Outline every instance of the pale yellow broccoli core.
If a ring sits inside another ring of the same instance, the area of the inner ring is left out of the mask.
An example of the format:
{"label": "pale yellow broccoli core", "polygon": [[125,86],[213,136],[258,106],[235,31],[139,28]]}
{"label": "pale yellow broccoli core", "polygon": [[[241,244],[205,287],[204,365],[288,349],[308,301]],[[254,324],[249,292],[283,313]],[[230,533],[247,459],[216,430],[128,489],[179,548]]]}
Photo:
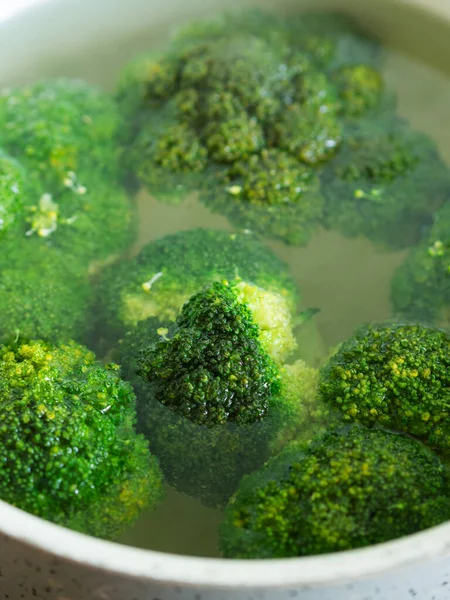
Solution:
{"label": "pale yellow broccoli core", "polygon": [[141,290],[143,291],[133,294],[124,294],[121,303],[122,309],[120,315],[122,322],[127,326],[134,327],[140,322],[151,317],[157,317],[163,321],[170,321],[174,322],[179,314],[182,306],[189,298],[190,294],[178,294],[170,293],[170,301],[166,294],[154,294],[150,291]]}
{"label": "pale yellow broccoli core", "polygon": [[236,284],[236,289],[239,299],[248,305],[253,315],[253,319],[260,329],[260,341],[267,353],[279,364],[283,363],[287,358],[297,347],[297,343],[293,331],[292,315],[288,304],[285,298],[281,295],[275,292],[270,292],[258,287],[245,282],[240,282]]}
{"label": "pale yellow broccoli core", "polygon": [[326,415],[326,410],[319,401],[318,396],[319,370],[310,366],[302,360],[298,360],[292,364],[284,365],[281,370],[281,375],[283,383],[283,399],[287,410],[284,422],[277,435],[271,444],[272,453],[276,454],[283,449],[286,444],[294,440],[303,442],[307,441],[320,430]]}

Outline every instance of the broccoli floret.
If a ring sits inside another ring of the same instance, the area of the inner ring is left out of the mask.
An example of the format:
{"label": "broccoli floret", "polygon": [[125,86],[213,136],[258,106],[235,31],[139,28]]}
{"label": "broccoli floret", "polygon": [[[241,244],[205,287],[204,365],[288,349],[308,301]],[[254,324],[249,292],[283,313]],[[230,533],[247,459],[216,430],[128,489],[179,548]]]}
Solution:
{"label": "broccoli floret", "polygon": [[[258,322],[271,323],[277,312],[271,302],[267,309],[263,299],[257,297],[254,289],[247,290],[248,284],[223,282],[214,284],[192,297],[183,307],[177,322],[177,328],[171,337],[151,346],[143,353],[140,364],[141,374],[153,387],[153,395],[157,401],[195,423],[205,425],[218,425],[230,422],[241,425],[257,422],[265,416],[280,393],[280,378],[278,369],[268,353],[275,346],[277,350],[277,339],[263,337]],[[256,305],[254,310],[246,300],[247,296]]]}
{"label": "broccoli floret", "polygon": [[154,506],[161,496],[162,478],[156,459],[149,453],[147,442],[134,432],[135,414],[135,397],[131,387],[120,379],[117,365],[101,366],[88,350],[72,342],[58,345],[50,345],[40,340],[27,343],[0,346],[0,409],[1,415],[0,442],[2,461],[0,496],[3,500],[36,515],[86,533],[109,538],[115,537],[134,521],[143,508]]}
{"label": "broccoli floret", "polygon": [[412,131],[401,119],[385,119],[377,122],[365,121],[351,128],[339,154],[325,169],[322,175],[322,188],[325,198],[325,224],[328,228],[337,230],[348,236],[365,235],[373,241],[389,247],[405,247],[417,241],[422,233],[421,229],[434,210],[440,206],[450,192],[450,172],[442,161],[434,143],[426,135]]}
{"label": "broccoli floret", "polygon": [[[117,359],[123,366],[124,377],[133,383],[138,399],[139,426],[149,442],[151,452],[157,456],[168,483],[180,491],[194,497],[200,498],[205,505],[216,507],[223,507],[230,496],[236,489],[243,474],[248,473],[259,467],[269,458],[271,449],[268,442],[272,437],[276,422],[275,415],[268,419],[246,425],[227,423],[220,425],[200,425],[157,401],[146,379],[137,374],[142,350],[167,339],[173,332],[173,323],[165,323],[151,317],[129,332],[120,342],[117,348]],[[277,449],[283,445],[278,443]]]}
{"label": "broccoli floret", "polygon": [[145,246],[136,258],[114,264],[104,270],[98,285],[98,297],[103,326],[101,330],[109,333],[110,338],[121,338],[128,329],[147,318],[156,316],[163,320],[175,321],[181,307],[191,296],[213,281],[238,277],[274,294],[281,296],[290,312],[294,314],[298,300],[296,284],[288,273],[285,264],[274,255],[265,245],[252,235],[205,229],[196,229],[166,236]]}
{"label": "broccoli floret", "polygon": [[[139,423],[149,442],[151,451],[158,457],[168,482],[180,491],[201,499],[205,505],[223,506],[237,487],[242,475],[258,468],[272,455],[278,452],[293,438],[309,439],[323,422],[323,410],[315,403],[316,371],[299,362],[292,366],[280,369],[280,380],[274,365],[258,346],[257,327],[250,321],[248,312],[236,306],[236,295],[228,303],[204,304],[212,294],[202,293],[192,299],[184,309],[176,325],[153,318],[142,322],[127,334],[117,347],[119,362],[124,366],[124,376],[133,383],[138,397]],[[230,331],[220,331],[224,324],[233,325],[228,309],[242,315],[243,321]],[[262,370],[253,382],[251,371],[252,361]],[[244,368],[250,381],[246,389],[242,387]],[[216,284],[212,289],[217,297],[223,286]],[[261,387],[261,380],[272,386],[271,392]],[[281,384],[283,397],[268,396],[276,393]],[[243,367],[239,365],[239,356],[246,351]],[[204,408],[198,412],[191,402],[196,402]],[[254,403],[255,410],[245,404]],[[222,401],[222,410],[218,405],[217,400]],[[183,351],[180,344],[187,342]],[[247,422],[251,416],[254,422]]]}
{"label": "broccoli floret", "polygon": [[0,235],[7,231],[11,225],[15,223],[17,219],[23,216],[25,196],[25,180],[24,171],[19,163],[4,153],[0,152]]}
{"label": "broccoli floret", "polygon": [[448,496],[449,472],[440,459],[419,442],[408,437],[379,430],[370,430],[354,427],[330,432],[318,438],[308,447],[294,443],[262,469],[244,478],[237,493],[229,502],[221,528],[221,550],[226,558],[278,558],[319,554],[362,547],[391,540],[442,523],[450,518],[450,500]]}
{"label": "broccoli floret", "polygon": [[70,172],[80,175],[85,171],[99,170],[106,176],[116,176],[118,152],[113,141],[119,122],[118,114],[114,102],[108,95],[80,80],[56,79],[20,88],[3,90],[0,96],[0,108],[1,140],[3,145],[12,155],[20,160],[38,182],[42,182],[50,194],[61,186]]}
{"label": "broccoli floret", "polygon": [[43,339],[50,341],[73,339],[84,341],[92,326],[90,311],[93,301],[93,292],[86,273],[81,270],[77,259],[41,244],[37,238],[23,238],[18,240],[14,237],[3,241],[0,262],[0,339]]}
{"label": "broccoli floret", "polygon": [[46,243],[72,254],[75,248],[80,262],[85,265],[92,261],[101,261],[124,250],[129,244],[135,232],[134,208],[126,194],[119,186],[119,154],[113,138],[119,122],[114,102],[105,94],[82,82],[67,80],[56,80],[14,90],[6,90],[0,97],[0,121],[2,133],[0,137],[5,147],[23,166],[23,213],[18,226],[18,235],[39,236]]}
{"label": "broccoli floret", "polygon": [[315,173],[288,154],[280,150],[270,149],[262,151],[260,155],[252,155],[248,160],[237,162],[221,175],[222,179],[220,190],[213,186],[212,190],[202,194],[202,201],[213,210],[228,216],[233,223],[292,244],[302,244],[307,242],[322,218],[323,200],[320,190],[319,179]]}
{"label": "broccoli floret", "polygon": [[433,215],[433,224],[429,232],[418,246],[412,249],[403,264],[397,270],[392,281],[391,295],[394,312],[405,318],[429,322],[443,321],[447,326],[448,322],[447,310],[450,304],[450,204],[447,203]]}
{"label": "broccoli floret", "polygon": [[342,413],[345,420],[361,422],[366,425],[378,425],[413,435],[436,448],[446,450],[450,449],[449,409],[450,387],[450,338],[442,331],[418,325],[398,325],[383,324],[364,327],[342,345],[322,370],[320,390],[323,400]]}
{"label": "broccoli floret", "polygon": [[[358,72],[352,61],[328,59],[326,70],[321,59],[320,38],[308,33],[308,25],[300,26],[300,32],[305,38],[304,49],[294,38],[289,20],[274,20],[271,24],[273,33],[269,36],[265,27],[256,27],[262,17],[249,12],[247,25],[233,17],[224,17],[208,29],[204,24],[192,27],[178,38],[161,58],[141,59],[126,72],[117,92],[129,133],[124,136],[126,162],[153,194],[174,200],[186,195],[189,190],[199,190],[201,201],[239,225],[291,243],[305,244],[322,217],[323,202],[316,169],[332,159],[342,142],[342,114],[356,110],[354,106],[341,108],[346,96],[361,112],[375,107],[377,95],[373,90],[378,74],[373,67],[363,64]],[[339,35],[331,40],[330,53],[335,54],[338,37],[342,32],[338,24]],[[341,77],[334,81],[334,70],[342,66]],[[139,98],[135,105],[130,98],[133,91]]]}

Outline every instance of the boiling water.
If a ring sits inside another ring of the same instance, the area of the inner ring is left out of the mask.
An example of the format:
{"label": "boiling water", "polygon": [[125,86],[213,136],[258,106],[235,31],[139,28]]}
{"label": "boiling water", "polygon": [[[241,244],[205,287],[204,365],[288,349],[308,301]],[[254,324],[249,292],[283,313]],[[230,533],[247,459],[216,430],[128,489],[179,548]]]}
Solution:
{"label": "boiling water", "polygon": [[[301,290],[303,307],[314,306],[320,307],[320,312],[315,319],[326,347],[333,345],[351,334],[356,326],[365,322],[383,320],[391,315],[389,297],[391,279],[395,270],[404,260],[406,251],[392,252],[381,251],[365,239],[347,239],[335,233],[322,231],[317,233],[307,247],[299,248],[285,246],[281,243],[268,242],[274,251],[287,262]],[[204,507],[200,502],[169,489],[163,504],[154,512],[144,515],[122,538],[122,543],[175,553],[211,556],[217,555],[217,532],[221,517],[220,511]],[[398,93],[400,114],[408,118],[414,127],[431,135],[436,141],[445,160],[450,163],[450,129],[442,126],[450,122],[450,80],[444,73],[413,59],[397,50],[388,52],[384,73],[388,86]],[[177,207],[158,203],[142,191],[138,196],[140,215],[139,239],[135,249],[162,235],[199,226],[230,229],[228,221],[221,216],[213,215],[193,197],[186,203]],[[109,89],[113,87],[117,73],[127,60],[155,42],[146,36],[139,35],[119,44],[103,45],[95,50],[96,59],[85,55],[63,62],[52,59],[41,71],[41,76],[61,75],[82,77]]]}

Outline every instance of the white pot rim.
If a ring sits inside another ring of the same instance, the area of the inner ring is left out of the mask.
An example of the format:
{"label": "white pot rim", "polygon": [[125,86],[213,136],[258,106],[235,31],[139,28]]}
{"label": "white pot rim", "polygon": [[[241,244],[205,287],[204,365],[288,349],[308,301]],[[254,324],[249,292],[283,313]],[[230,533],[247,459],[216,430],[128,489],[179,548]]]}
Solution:
{"label": "white pot rim", "polygon": [[450,555],[450,522],[398,540],[358,550],[301,558],[258,560],[236,560],[185,556],[135,548],[90,537],[53,524],[0,501],[0,531],[7,536],[60,559],[72,561],[80,565],[164,585],[224,588],[225,589],[240,588],[317,587],[332,583],[352,581],[374,577],[378,574],[425,563],[429,560]]}

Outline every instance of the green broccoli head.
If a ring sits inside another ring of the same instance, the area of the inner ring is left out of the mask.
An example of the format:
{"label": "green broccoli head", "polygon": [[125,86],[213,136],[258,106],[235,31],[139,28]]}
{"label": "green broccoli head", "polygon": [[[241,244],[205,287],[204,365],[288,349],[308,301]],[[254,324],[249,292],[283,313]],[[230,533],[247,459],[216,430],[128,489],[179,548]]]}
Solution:
{"label": "green broccoli head", "polygon": [[[229,422],[218,424],[199,424],[191,420],[191,414],[185,416],[179,413],[176,407],[166,406],[155,398],[154,386],[138,373],[142,349],[152,346],[157,352],[158,344],[169,342],[174,334],[174,323],[160,321],[154,317],[140,323],[121,340],[116,349],[118,362],[123,366],[124,377],[133,383],[138,398],[139,424],[148,439],[151,451],[157,456],[168,482],[178,490],[191,496],[200,498],[205,505],[223,507],[237,487],[242,476],[260,467],[272,455],[276,454],[292,439],[309,439],[325,420],[316,397],[317,371],[308,367],[302,361],[280,369],[283,398],[277,402],[272,402],[265,416],[259,421],[242,425]],[[174,365],[176,357],[170,357],[170,364]],[[163,391],[164,381],[160,382],[161,395]]]}
{"label": "green broccoli head", "polygon": [[225,557],[240,558],[278,558],[319,554],[362,547],[391,540],[442,523],[450,518],[450,501],[448,497],[449,473],[447,467],[428,449],[419,442],[408,437],[376,429],[370,430],[354,426],[349,429],[332,431],[316,439],[308,447],[294,443],[262,469],[244,478],[237,493],[228,504],[222,525],[220,546]]}
{"label": "green broccoli head", "polygon": [[425,135],[413,131],[400,119],[384,119],[376,122],[362,122],[350,129],[346,141],[337,157],[327,166],[322,175],[322,187],[325,198],[325,225],[331,229],[336,229],[348,236],[366,235],[371,240],[390,247],[405,247],[420,239],[422,224],[430,219],[432,212],[442,204],[450,190],[450,173],[442,161],[432,140]]}
{"label": "green broccoli head", "polygon": [[197,229],[166,236],[145,246],[136,258],[112,265],[103,272],[98,285],[98,299],[104,331],[109,331],[111,337],[121,338],[126,331],[147,318],[156,316],[163,320],[175,321],[183,304],[195,293],[214,281],[225,279],[230,280],[238,277],[282,298],[285,304],[283,315],[288,308],[293,315],[299,299],[296,284],[288,273],[287,268],[265,245],[252,235],[207,229]]}
{"label": "green broccoli head", "polygon": [[117,358],[123,368],[124,377],[133,383],[138,399],[139,427],[148,439],[151,452],[157,456],[168,483],[181,492],[200,499],[206,506],[223,507],[237,487],[242,476],[260,467],[270,456],[269,442],[279,418],[272,410],[269,419],[246,425],[237,425],[230,422],[218,425],[204,425],[198,424],[169,407],[162,404],[155,399],[152,388],[145,379],[138,374],[142,350],[166,340],[173,329],[173,323],[160,321],[153,317],[141,323],[125,335],[116,348]]}
{"label": "green broccoli head", "polygon": [[118,153],[113,142],[119,122],[117,110],[113,101],[108,95],[82,81],[65,79],[55,79],[16,89],[5,89],[0,96],[0,110],[1,138],[3,146],[15,157],[21,160],[36,180],[43,183],[49,193],[62,186],[70,171],[78,174],[83,171],[97,169],[111,176],[116,172]]}
{"label": "green broccoli head", "polygon": [[[44,243],[65,251],[69,255],[76,253],[81,265],[103,261],[112,255],[122,252],[129,244],[135,232],[134,206],[119,185],[119,155],[114,138],[119,121],[115,104],[107,95],[83,82],[60,79],[36,84],[30,87],[4,91],[0,97],[0,123],[2,131],[0,138],[7,151],[19,161],[23,169],[11,162],[11,167],[17,174],[5,174],[5,185],[9,185],[7,177],[20,177],[20,203],[5,193],[1,194],[6,207],[13,201],[16,207],[17,236],[41,237]],[[9,195],[16,194],[17,182],[11,180]],[[2,164],[7,165],[5,156]]]}
{"label": "green broccoli head", "polygon": [[[178,318],[176,331],[168,339],[163,339],[143,352],[140,363],[140,374],[151,384],[154,399],[195,423],[205,425],[218,425],[230,422],[241,425],[257,422],[265,416],[280,392],[280,381],[279,370],[263,346],[271,346],[274,340],[261,338],[256,314],[264,320],[271,320],[272,315],[267,315],[267,308],[260,305],[260,299],[255,297],[254,290],[247,290],[247,284],[222,282],[217,282],[195,295],[184,305]],[[248,293],[257,310],[252,310],[245,298]],[[278,317],[275,306],[274,317]],[[269,303],[269,311],[274,307]]]}
{"label": "green broccoli head", "polygon": [[[322,201],[316,169],[333,158],[342,142],[342,113],[357,110],[349,106],[343,111],[337,95],[343,95],[343,102],[357,104],[360,111],[373,109],[377,105],[376,78],[380,76],[373,66],[363,66],[358,73],[345,42],[338,48],[340,35],[351,37],[351,27],[338,24],[335,34],[317,17],[296,21],[304,45],[295,36],[289,19],[279,19],[261,13],[249,12],[239,16],[226,16],[213,23],[193,25],[175,39],[163,56],[143,58],[127,69],[121,81],[117,95],[125,121],[124,147],[125,161],[151,193],[166,199],[178,200],[190,190],[200,191],[200,199],[209,207],[224,214],[240,226],[295,244],[305,244],[322,216]],[[341,68],[341,76],[334,82],[332,71]],[[327,47],[325,60],[322,42]]]}
{"label": "green broccoli head", "polygon": [[93,293],[86,272],[81,271],[78,259],[41,244],[41,240],[28,238],[18,239],[14,236],[2,241],[2,258],[0,258],[0,303],[2,307],[0,314],[0,339],[44,339],[50,341],[63,341],[72,338],[83,342],[92,326],[92,319],[90,313],[93,301]]}
{"label": "green broccoli head", "polygon": [[6,154],[0,152],[0,235],[7,231],[15,222],[23,216],[25,197],[25,180],[24,171],[20,164]]}
{"label": "green broccoli head", "polygon": [[450,387],[450,338],[442,331],[418,325],[398,325],[382,324],[364,327],[342,345],[323,369],[321,375],[320,391],[324,401],[343,414],[343,418],[348,421],[357,421],[367,425],[378,425],[413,435],[439,449],[446,450],[450,449],[449,408],[448,398]]}
{"label": "green broccoli head", "polygon": [[428,233],[419,245],[411,250],[405,261],[398,269],[392,281],[391,295],[394,312],[405,318],[429,322],[443,321],[443,323],[448,324],[448,309],[450,302],[450,204],[446,203],[433,216],[433,224]]}
{"label": "green broccoli head", "polygon": [[2,448],[3,466],[0,496],[3,500],[36,515],[89,534],[113,538],[135,520],[142,508],[153,506],[162,494],[162,479],[157,462],[150,454],[144,438],[134,433],[135,411],[135,397],[130,386],[119,379],[118,367],[114,365],[101,366],[87,349],[72,342],[54,346],[38,340],[27,343],[0,346],[0,409],[1,413],[0,444]]}

